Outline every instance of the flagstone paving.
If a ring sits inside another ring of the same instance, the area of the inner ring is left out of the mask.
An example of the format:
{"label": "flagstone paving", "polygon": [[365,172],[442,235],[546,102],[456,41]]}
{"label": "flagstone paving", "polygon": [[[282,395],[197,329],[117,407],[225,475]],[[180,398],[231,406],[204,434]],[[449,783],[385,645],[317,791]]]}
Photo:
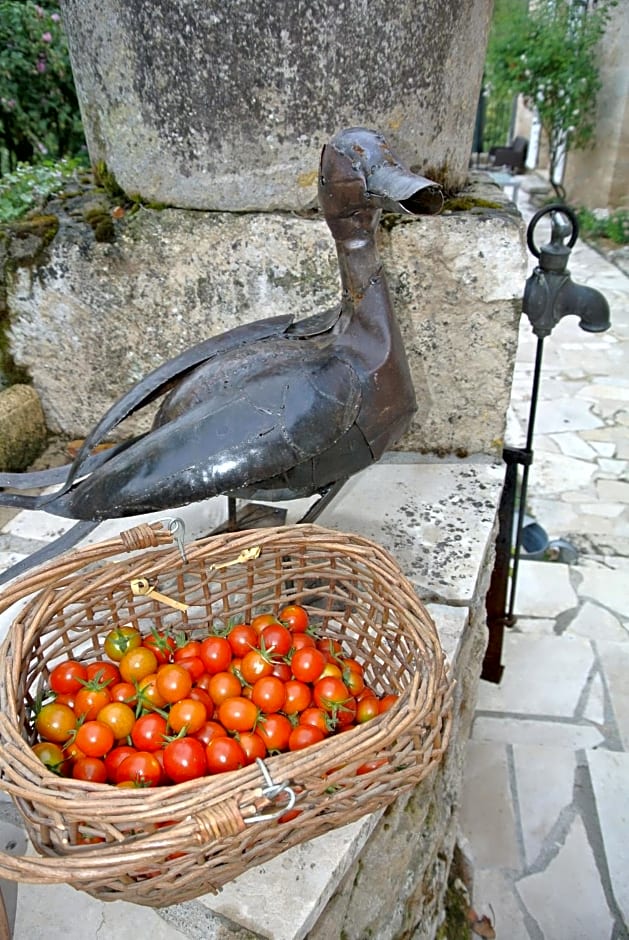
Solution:
{"label": "flagstone paving", "polygon": [[[623,940],[629,933],[629,277],[579,241],[568,264],[574,280],[601,289],[611,306],[612,327],[606,334],[582,333],[575,317],[565,317],[545,343],[526,512],[554,539],[566,539],[580,550],[575,564],[524,559],[520,562],[515,607],[517,623],[506,635],[503,655],[504,673],[500,686],[482,682],[468,753],[468,767],[462,811],[462,829],[475,859],[473,902],[476,912],[492,918],[498,940]],[[513,389],[508,444],[523,444],[528,421],[536,340],[523,316]],[[522,181],[519,206],[526,220],[534,213]]]}

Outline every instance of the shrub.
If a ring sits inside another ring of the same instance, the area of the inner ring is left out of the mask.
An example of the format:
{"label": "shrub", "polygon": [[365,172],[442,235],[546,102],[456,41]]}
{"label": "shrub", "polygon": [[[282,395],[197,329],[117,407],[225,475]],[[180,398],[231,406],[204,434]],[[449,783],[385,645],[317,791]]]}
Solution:
{"label": "shrub", "polygon": [[66,41],[57,4],[48,0],[35,3],[30,0],[0,0],[0,173],[13,172],[20,162],[34,163],[76,154],[85,147],[85,143]]}

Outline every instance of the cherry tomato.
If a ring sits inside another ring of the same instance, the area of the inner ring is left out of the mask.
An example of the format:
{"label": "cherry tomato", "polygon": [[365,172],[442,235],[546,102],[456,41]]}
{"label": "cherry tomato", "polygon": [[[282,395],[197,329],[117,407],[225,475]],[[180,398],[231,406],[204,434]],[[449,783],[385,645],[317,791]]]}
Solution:
{"label": "cherry tomato", "polygon": [[167,703],[173,703],[188,696],[192,687],[193,681],[189,672],[180,663],[171,663],[160,666],[157,672],[156,685],[158,691]]}
{"label": "cherry tomato", "polygon": [[89,682],[96,680],[103,686],[109,686],[121,681],[120,671],[117,665],[103,660],[98,660],[87,664],[86,668],[87,672],[87,679]]}
{"label": "cherry tomato", "polygon": [[356,670],[344,667],[342,673],[343,680],[351,695],[356,696],[365,689],[364,677]]}
{"label": "cherry tomato", "polygon": [[370,772],[388,763],[388,759],[375,759],[377,760],[368,761],[359,766],[356,771],[356,775],[362,775]]}
{"label": "cherry tomato", "polygon": [[182,658],[196,657],[200,657],[201,646],[201,642],[196,640],[189,640],[175,650],[173,658],[175,662],[179,662]]}
{"label": "cherry tomato", "polygon": [[194,683],[206,673],[205,666],[202,659],[199,657],[190,656],[179,659],[176,664],[180,667],[184,668],[190,675]]}
{"label": "cherry tomato", "polygon": [[109,751],[104,760],[107,773],[107,778],[110,783],[118,783],[117,773],[118,768],[124,759],[129,756],[138,752],[134,747],[127,745],[121,745]]}
{"label": "cherry tomato", "polygon": [[236,696],[226,700],[219,706],[218,713],[219,722],[229,731],[237,731],[239,732],[252,730],[256,724],[258,717],[258,709],[254,703],[243,696]]}
{"label": "cherry tomato", "polygon": [[123,702],[131,706],[135,706],[137,699],[137,693],[136,688],[133,683],[123,682],[119,682],[109,687],[109,691],[112,702]]}
{"label": "cherry tomato", "polygon": [[238,769],[246,765],[247,759],[245,753],[238,741],[227,736],[214,738],[206,747],[206,756],[207,766],[210,773],[219,773]]}
{"label": "cherry tomato", "polygon": [[157,673],[150,673],[137,683],[137,702],[141,708],[148,710],[163,708],[167,703],[157,687]]}
{"label": "cherry tomato", "polygon": [[59,745],[53,742],[47,741],[42,741],[33,745],[32,749],[35,754],[50,771],[60,776],[67,776],[71,772],[70,763],[67,756]]}
{"label": "cherry tomato", "polygon": [[328,661],[325,666],[319,678],[323,678],[329,676],[335,676],[339,678],[343,677],[342,671],[340,667],[337,663]]}
{"label": "cherry tomato", "polygon": [[310,706],[312,699],[312,694],[310,686],[301,680],[291,679],[285,683],[285,702],[282,709],[287,715],[292,715],[303,711]]}
{"label": "cherry tomato", "polygon": [[306,647],[296,651],[291,660],[291,668],[294,678],[306,682],[316,682],[324,669],[326,664],[326,659],[324,654],[319,649]]}
{"label": "cherry tomato", "polygon": [[87,671],[85,665],[75,660],[67,660],[55,666],[50,675],[49,684],[51,689],[58,694],[70,694],[78,692],[87,678]]}
{"label": "cherry tomato", "polygon": [[112,748],[115,742],[114,733],[108,725],[103,722],[96,720],[87,720],[78,729],[76,734],[75,741],[78,748],[88,757],[104,757]]}
{"label": "cherry tomato", "polygon": [[58,743],[65,743],[75,730],[77,718],[74,712],[69,706],[53,702],[45,705],[38,712],[35,723],[36,730],[42,739]]}
{"label": "cherry tomato", "polygon": [[138,629],[129,624],[114,627],[107,635],[104,642],[104,650],[107,656],[114,662],[120,662],[126,653],[131,650],[140,646],[142,642],[142,635]]}
{"label": "cherry tomato", "polygon": [[267,612],[258,615],[251,620],[251,626],[255,629],[257,634],[261,633],[262,629],[269,625],[279,623],[279,622],[276,616]]}
{"label": "cherry tomato", "polygon": [[257,647],[258,643],[258,633],[250,624],[242,623],[233,627],[229,633],[227,639],[231,647],[234,657],[242,657],[252,649]]}
{"label": "cherry tomato", "polygon": [[208,684],[208,693],[213,703],[217,706],[230,697],[239,696],[242,690],[242,685],[236,676],[232,673],[228,671],[222,671],[212,675]]}
{"label": "cherry tomato", "polygon": [[393,692],[382,697],[379,704],[379,710],[381,714],[388,711],[398,700],[399,696]]}
{"label": "cherry tomato", "polygon": [[131,732],[131,740],[138,751],[154,751],[158,750],[163,746],[167,733],[167,722],[165,718],[156,713],[150,713],[138,717]]}
{"label": "cherry tomato", "polygon": [[227,736],[227,732],[223,725],[219,722],[214,720],[207,720],[197,732],[195,732],[193,736],[200,740],[206,745],[216,737],[223,736]]}
{"label": "cherry tomato", "polygon": [[339,730],[343,730],[354,725],[356,719],[357,707],[356,699],[351,696],[333,709],[333,714]]}
{"label": "cherry tomato", "polygon": [[257,758],[264,759],[268,753],[266,746],[261,737],[252,731],[239,733],[237,739],[242,748],[246,758],[246,764],[254,763]]}
{"label": "cherry tomato", "polygon": [[109,702],[97,713],[97,720],[102,722],[110,727],[116,740],[120,740],[128,737],[133,729],[136,720],[134,711],[129,705],[122,702]]}
{"label": "cherry tomato", "polygon": [[59,704],[63,704],[68,706],[74,710],[75,703],[76,699],[76,693],[57,693],[55,697],[54,701]]}
{"label": "cherry tomato", "polygon": [[72,776],[74,779],[98,783],[106,783],[108,779],[106,767],[104,761],[96,757],[85,756],[74,763],[72,770]]}
{"label": "cherry tomato", "polygon": [[292,645],[293,649],[296,650],[306,647],[316,647],[315,639],[310,634],[304,633],[294,633]]}
{"label": "cherry tomato", "polygon": [[290,680],[292,676],[292,673],[290,667],[286,661],[272,663],[272,670],[271,675],[276,677],[282,680],[282,682],[286,682]]}
{"label": "cherry tomato", "polygon": [[252,701],[263,712],[268,713],[277,712],[283,709],[286,698],[285,684],[278,678],[272,675],[257,680],[253,686],[252,691]]}
{"label": "cherry tomato", "polygon": [[261,737],[269,751],[285,751],[288,747],[289,740],[292,729],[292,725],[289,719],[283,714],[276,713],[265,715],[256,728],[256,732]]}
{"label": "cherry tomato", "polygon": [[70,740],[63,748],[65,756],[71,761],[75,761],[85,756],[85,754],[79,749],[74,740]]}
{"label": "cherry tomato", "polygon": [[204,704],[191,698],[183,698],[172,704],[168,717],[168,727],[177,734],[185,729],[185,733],[191,735],[198,731],[208,719],[207,711]]}
{"label": "cherry tomato", "polygon": [[286,656],[293,645],[293,636],[289,629],[278,622],[267,625],[260,631],[260,645],[275,658]]}
{"label": "cherry tomato", "polygon": [[288,742],[288,747],[290,751],[300,750],[324,739],[326,735],[321,729],[312,725],[303,724],[297,726],[291,730]]}
{"label": "cherry tomato", "polygon": [[306,610],[302,606],[294,604],[290,604],[281,609],[279,616],[279,620],[287,626],[294,634],[299,633],[304,633],[309,625],[309,616]]}
{"label": "cherry tomato", "polygon": [[177,738],[166,745],[163,755],[164,763],[164,769],[168,777],[175,783],[197,778],[206,775],[208,768],[206,757],[206,748],[201,741],[194,738],[195,737],[187,737]]}
{"label": "cherry tomato", "polygon": [[372,719],[380,713],[379,708],[379,701],[373,694],[360,699],[357,704],[356,720],[359,724]]}
{"label": "cherry tomato", "polygon": [[158,631],[153,627],[150,634],[143,637],[142,644],[153,652],[157,659],[158,665],[171,661],[174,655],[176,648],[176,643],[174,638],[167,633]]}
{"label": "cherry tomato", "polygon": [[242,659],[240,671],[245,682],[252,684],[258,679],[272,674],[273,666],[269,659],[258,650],[251,650]]}
{"label": "cherry tomato", "polygon": [[162,781],[163,771],[160,763],[154,754],[146,751],[136,751],[121,762],[117,771],[117,783],[130,782],[143,786],[159,786]]}
{"label": "cherry tomato", "polygon": [[305,724],[312,725],[323,731],[326,735],[330,733],[331,728],[330,717],[327,712],[323,709],[312,705],[299,714],[299,724]]}
{"label": "cherry tomato", "polygon": [[189,694],[188,698],[192,699],[203,704],[208,715],[212,715],[215,708],[215,704],[204,688],[194,685]]}
{"label": "cherry tomato", "polygon": [[317,681],[314,686],[313,691],[313,698],[315,705],[331,712],[350,699],[350,695],[347,687],[340,678],[333,676],[328,676]]}
{"label": "cherry tomato", "polygon": [[133,682],[139,682],[146,676],[157,671],[158,665],[156,655],[149,649],[143,646],[139,646],[124,654],[119,664],[119,668],[121,677],[124,681]]}
{"label": "cherry tomato", "polygon": [[110,693],[106,687],[101,685],[97,680],[93,680],[76,693],[74,709],[77,717],[87,720],[92,720],[96,718],[100,710],[111,701],[111,697]]}
{"label": "cherry tomato", "polygon": [[316,643],[317,648],[325,654],[328,661],[335,662],[342,653],[342,648],[340,642],[329,637],[325,637],[318,640]]}
{"label": "cherry tomato", "polygon": [[202,641],[201,647],[200,656],[204,664],[206,671],[212,675],[227,670],[232,658],[232,648],[228,641],[225,637],[211,636]]}

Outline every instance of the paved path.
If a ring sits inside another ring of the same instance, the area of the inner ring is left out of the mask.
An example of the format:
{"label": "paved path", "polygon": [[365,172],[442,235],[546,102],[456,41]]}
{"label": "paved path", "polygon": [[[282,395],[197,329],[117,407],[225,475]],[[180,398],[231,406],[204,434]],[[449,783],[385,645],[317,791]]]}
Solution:
{"label": "paved path", "polygon": [[[516,605],[517,625],[507,633],[503,659],[505,671],[500,687],[482,682],[469,752],[462,824],[476,862],[474,900],[476,909],[494,920],[497,940],[620,940],[629,936],[629,474],[629,278],[579,240],[568,265],[574,280],[601,289],[610,304],[613,328],[601,335],[582,332],[575,317],[566,317],[546,341],[527,509],[552,539],[565,538],[580,550],[575,565],[527,560],[520,564]],[[522,444],[527,423],[536,340],[524,316],[514,382],[509,444]],[[533,213],[524,178],[518,203],[527,220]]]}

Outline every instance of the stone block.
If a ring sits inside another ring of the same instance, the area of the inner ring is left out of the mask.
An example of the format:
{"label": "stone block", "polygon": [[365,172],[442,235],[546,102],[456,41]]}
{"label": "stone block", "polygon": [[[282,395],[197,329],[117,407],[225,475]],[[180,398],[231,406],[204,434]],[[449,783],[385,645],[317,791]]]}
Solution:
{"label": "stone block", "polygon": [[39,396],[33,388],[27,385],[18,384],[0,391],[0,470],[9,471],[24,471],[29,465],[44,449],[47,437],[47,429]]}
{"label": "stone block", "polygon": [[368,5],[322,0],[299,5],[286,0],[208,0],[200,5],[181,0],[64,0],[62,7],[90,155],[94,163],[103,161],[126,193],[141,195],[145,200],[187,208],[239,211],[257,209],[303,209],[316,200],[316,169],[321,145],[340,128],[365,123],[386,133],[407,163],[439,168],[450,186],[459,187],[466,175],[491,8],[491,0],[461,0],[453,5],[434,0],[372,0]]}
{"label": "stone block", "polygon": [[[40,393],[50,429],[69,438],[83,437],[118,396],[158,365],[202,339],[259,318],[289,313],[299,319],[337,304],[340,295],[339,274],[334,244],[324,220],[288,214],[203,213],[172,209],[161,211],[143,209],[117,222],[114,242],[97,242],[89,226],[60,205],[61,224],[45,261],[7,273],[10,318],[10,350],[15,362],[27,370]],[[403,448],[436,454],[501,453],[515,353],[525,269],[521,221],[496,185],[475,188],[474,196],[502,200],[495,209],[480,208],[415,219],[380,228],[380,249],[411,365],[420,408]],[[144,430],[149,423],[135,420],[125,430]]]}

